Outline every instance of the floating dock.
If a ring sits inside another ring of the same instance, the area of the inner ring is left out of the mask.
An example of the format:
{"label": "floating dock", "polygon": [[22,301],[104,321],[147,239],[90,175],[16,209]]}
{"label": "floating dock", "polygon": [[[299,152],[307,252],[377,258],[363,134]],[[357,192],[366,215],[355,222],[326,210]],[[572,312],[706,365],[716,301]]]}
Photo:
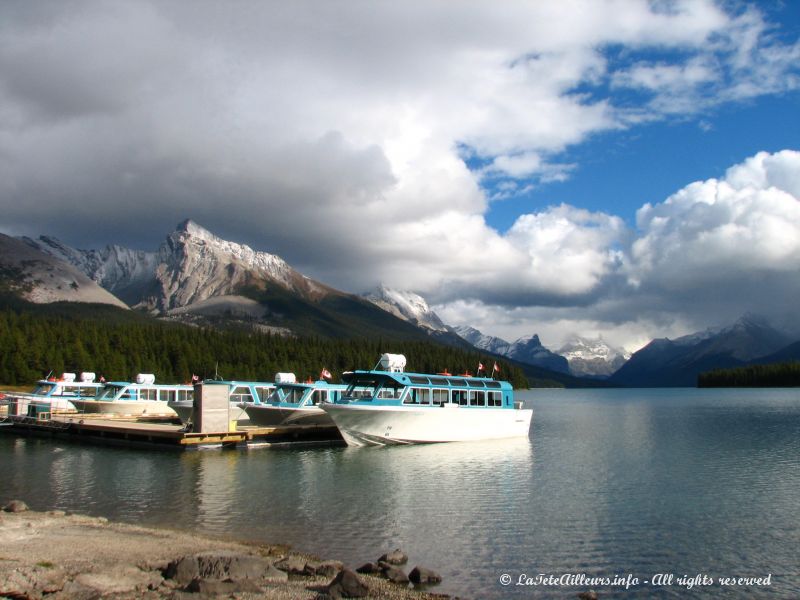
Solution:
{"label": "floating dock", "polygon": [[156,422],[152,419],[133,419],[103,418],[99,415],[48,414],[46,419],[24,416],[14,416],[3,419],[0,431],[19,435],[56,438],[96,444],[178,449],[183,450],[209,448],[245,448],[325,445],[344,445],[336,426],[294,425],[266,427],[242,426],[230,431],[218,432],[186,432],[185,427],[167,422]]}

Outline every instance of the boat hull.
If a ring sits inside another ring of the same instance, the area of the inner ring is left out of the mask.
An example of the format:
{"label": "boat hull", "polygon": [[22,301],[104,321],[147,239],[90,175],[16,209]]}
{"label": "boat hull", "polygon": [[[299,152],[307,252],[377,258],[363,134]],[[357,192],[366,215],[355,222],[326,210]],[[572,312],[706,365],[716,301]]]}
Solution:
{"label": "boat hull", "polygon": [[177,413],[173,409],[169,407],[166,401],[144,400],[130,400],[114,401],[92,400],[74,400],[73,403],[79,413],[90,414],[97,414],[121,416],[132,416],[137,417],[141,416],[156,417],[176,417]]}
{"label": "boat hull", "polygon": [[348,445],[355,446],[470,441],[522,437],[528,436],[533,411],[528,409],[466,408],[451,405],[425,408],[402,406],[369,406],[353,404],[326,404],[322,407],[336,425]]}
{"label": "boat hull", "polygon": [[6,399],[8,407],[8,414],[15,416],[23,416],[27,415],[31,406],[37,407],[37,412],[50,412],[51,414],[72,413],[77,412],[76,406],[70,401],[64,398],[44,398],[33,396],[25,396],[21,395],[15,396],[8,395]]}
{"label": "boat hull", "polygon": [[254,404],[247,406],[245,410],[250,419],[252,425],[264,427],[272,427],[280,425],[303,425],[330,426],[334,425],[329,415],[318,406],[302,407],[285,407],[262,404],[258,405]]}

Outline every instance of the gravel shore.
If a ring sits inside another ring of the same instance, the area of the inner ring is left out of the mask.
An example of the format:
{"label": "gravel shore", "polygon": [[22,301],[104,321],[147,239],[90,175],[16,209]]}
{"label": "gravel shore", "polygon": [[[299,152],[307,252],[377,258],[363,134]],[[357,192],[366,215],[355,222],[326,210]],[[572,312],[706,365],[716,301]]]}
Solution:
{"label": "gravel shore", "polygon": [[[361,597],[383,599],[441,600],[449,596],[415,590],[380,577],[354,573],[339,563],[290,551],[287,546],[240,543],[182,532],[109,522],[105,519],[57,511],[34,512],[15,505],[21,512],[0,512],[0,597],[60,600],[94,600],[99,598],[121,600],[187,600],[211,598],[260,599],[318,599],[341,597]],[[342,580],[338,585],[330,586],[333,580]]]}

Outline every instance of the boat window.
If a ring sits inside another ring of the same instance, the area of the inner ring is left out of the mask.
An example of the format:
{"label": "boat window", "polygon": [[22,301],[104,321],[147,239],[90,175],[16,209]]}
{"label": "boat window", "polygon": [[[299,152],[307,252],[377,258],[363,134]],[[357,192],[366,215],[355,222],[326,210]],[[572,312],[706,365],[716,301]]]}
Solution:
{"label": "boat window", "polygon": [[430,405],[430,400],[431,390],[426,388],[410,388],[403,402],[405,404],[409,404]]}
{"label": "boat window", "polygon": [[451,385],[457,387],[462,387],[466,385],[466,383],[464,379],[449,379],[450,386]]}
{"label": "boat window", "polygon": [[230,395],[230,401],[236,403],[246,402],[253,403],[253,397],[249,387],[245,386],[238,386],[233,389]]}
{"label": "boat window", "polygon": [[467,405],[467,390],[452,390],[452,394],[451,399],[452,403],[462,405],[462,406]]}
{"label": "boat window", "polygon": [[409,379],[412,383],[419,384],[429,384],[430,382],[428,378],[429,377],[427,377],[411,375],[410,374]]}
{"label": "boat window", "polygon": [[288,403],[296,404],[300,403],[302,399],[308,390],[304,388],[291,388],[284,390],[282,401]]}
{"label": "boat window", "polygon": [[52,390],[54,386],[50,385],[37,385],[35,389],[33,390],[32,394],[39,395],[46,395]]}
{"label": "boat window", "polygon": [[257,387],[256,390],[258,397],[259,401],[263,402],[267,400],[275,388],[270,387]]}
{"label": "boat window", "polygon": [[469,390],[469,406],[486,406],[486,392],[474,390]]}
{"label": "boat window", "polygon": [[485,387],[485,383],[483,381],[479,380],[467,380],[467,383],[469,387],[476,387],[483,388]]}
{"label": "boat window", "polygon": [[87,398],[96,397],[98,390],[98,388],[92,387],[81,387],[78,394],[82,397]]}
{"label": "boat window", "polygon": [[161,401],[165,401],[170,402],[175,400],[176,391],[171,389],[161,389],[159,396]]}
{"label": "boat window", "polygon": [[379,379],[363,378],[358,378],[350,384],[344,394],[344,397],[351,398],[358,400],[365,400],[372,399],[381,382]]}
{"label": "boat window", "polygon": [[444,389],[432,389],[432,401],[434,405],[439,405],[447,403],[448,399],[448,390]]}
{"label": "boat window", "polygon": [[488,406],[501,406],[502,402],[501,397],[501,392],[497,391],[488,391],[487,394],[488,402]]}
{"label": "boat window", "polygon": [[193,398],[193,391],[189,390],[178,390],[177,395],[178,402],[179,401],[183,401],[192,400]]}
{"label": "boat window", "polygon": [[448,380],[442,377],[430,377],[429,379],[431,384],[438,385],[448,385]]}
{"label": "boat window", "polygon": [[327,400],[328,392],[325,390],[318,390],[313,390],[312,399],[312,404],[317,405]]}
{"label": "boat window", "polygon": [[405,389],[405,387],[394,382],[389,382],[387,381],[383,387],[379,391],[378,397],[382,399],[399,399]]}
{"label": "boat window", "polygon": [[[100,396],[101,399],[108,400],[114,399],[115,397],[123,391],[123,388],[116,386],[107,386],[102,392]],[[125,396],[120,396],[120,398],[129,399]]]}
{"label": "boat window", "polygon": [[158,390],[154,388],[141,388],[140,391],[140,398],[143,400],[154,401],[158,399]]}
{"label": "boat window", "polygon": [[500,388],[501,386],[500,382],[498,381],[486,381],[486,386],[490,388]]}

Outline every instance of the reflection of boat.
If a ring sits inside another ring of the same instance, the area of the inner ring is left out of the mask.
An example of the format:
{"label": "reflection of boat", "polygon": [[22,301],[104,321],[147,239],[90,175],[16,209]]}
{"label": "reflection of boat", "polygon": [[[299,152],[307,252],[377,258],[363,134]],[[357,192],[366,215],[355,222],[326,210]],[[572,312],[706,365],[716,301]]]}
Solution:
{"label": "reflection of boat", "polygon": [[52,413],[76,413],[75,399],[88,398],[94,398],[103,387],[103,383],[95,383],[95,373],[82,372],[78,381],[74,373],[64,373],[59,379],[53,378],[43,379],[38,381],[33,391],[29,393],[6,393],[5,401],[8,405],[8,414],[20,416],[28,415],[29,411],[37,413],[47,412]]}
{"label": "reflection of boat", "polygon": [[323,402],[332,402],[338,399],[347,387],[340,384],[332,384],[322,380],[314,382],[298,383],[293,373],[277,373],[275,381],[275,389],[265,401],[241,404],[249,417],[251,424],[261,426],[275,426],[281,424],[324,425],[334,425],[330,418],[319,406]]}
{"label": "reflection of boat", "polygon": [[[229,385],[230,409],[231,419],[244,422],[248,417],[241,405],[245,403],[264,402],[275,388],[274,383],[262,382],[208,380],[203,382],[204,385]],[[175,400],[168,402],[169,407],[175,410],[183,424],[193,420],[195,404],[193,398],[181,400]]]}
{"label": "reflection of boat", "polygon": [[108,382],[96,398],[88,398],[72,401],[78,411],[82,413],[98,413],[131,416],[176,416],[175,412],[167,405],[170,400],[192,400],[194,388],[190,385],[155,384],[155,377],[151,374],[138,374],[135,382]]}
{"label": "reflection of boat", "polygon": [[512,386],[507,382],[478,377],[464,377],[411,373],[405,373],[405,356],[384,353],[379,364],[382,370],[358,371],[343,374],[343,380],[350,385],[342,398],[321,406],[335,423],[346,442],[352,446],[481,440],[528,436],[533,410],[522,408],[522,402],[514,403]]}

